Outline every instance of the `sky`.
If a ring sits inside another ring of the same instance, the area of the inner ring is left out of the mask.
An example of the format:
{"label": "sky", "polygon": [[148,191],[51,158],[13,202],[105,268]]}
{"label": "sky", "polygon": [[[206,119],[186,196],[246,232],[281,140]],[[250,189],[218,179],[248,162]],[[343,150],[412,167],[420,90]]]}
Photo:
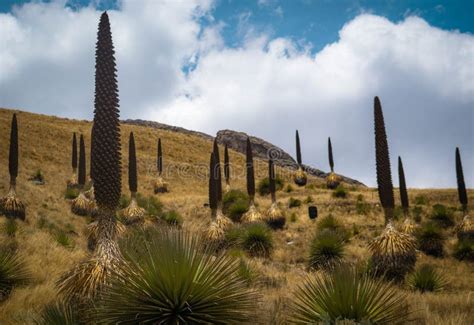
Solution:
{"label": "sky", "polygon": [[397,157],[402,156],[408,187],[456,187],[455,147],[460,146],[467,186],[474,187],[474,26],[474,1],[424,1],[230,0],[152,0],[92,1],[84,0],[24,1],[0,0],[0,106],[70,118],[91,119],[93,115],[94,81],[94,53],[98,20],[102,10],[108,10],[116,53],[122,119],[137,118],[152,120],[213,134],[222,128],[242,131],[264,139],[294,155],[294,132],[299,129],[304,163],[328,171],[327,136],[332,140],[336,172],[359,180],[371,186],[376,184],[373,126],[373,97],[379,96],[384,112],[390,150],[394,184],[398,186]]}

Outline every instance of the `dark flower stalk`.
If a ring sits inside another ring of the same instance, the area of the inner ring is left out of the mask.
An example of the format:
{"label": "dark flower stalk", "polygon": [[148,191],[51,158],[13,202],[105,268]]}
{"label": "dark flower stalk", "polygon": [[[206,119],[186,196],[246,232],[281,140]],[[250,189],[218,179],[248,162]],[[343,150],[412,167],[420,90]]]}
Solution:
{"label": "dark flower stalk", "polygon": [[228,145],[226,144],[225,143],[224,158],[224,173],[227,190],[231,189],[230,188],[230,162],[228,149]]}
{"label": "dark flower stalk", "polygon": [[458,187],[458,197],[464,212],[467,213],[468,198],[465,184],[463,170],[461,158],[460,153],[460,151],[458,147],[456,147],[455,157],[456,163],[457,189]]}
{"label": "dark flower stalk", "polygon": [[409,211],[409,202],[406,184],[404,170],[402,161],[400,155],[398,158],[398,165],[399,181],[399,185],[401,204],[405,215],[407,215]]}
{"label": "dark flower stalk", "polygon": [[334,168],[333,153],[332,148],[331,139],[329,136],[328,141],[328,151],[329,163],[331,171],[332,172],[334,172]]}

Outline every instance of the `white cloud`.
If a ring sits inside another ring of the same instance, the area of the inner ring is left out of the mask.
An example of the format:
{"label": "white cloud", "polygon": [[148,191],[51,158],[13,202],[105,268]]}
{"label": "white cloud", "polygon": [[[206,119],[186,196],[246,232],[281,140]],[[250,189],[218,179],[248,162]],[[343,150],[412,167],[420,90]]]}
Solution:
{"label": "white cloud", "polygon": [[[213,3],[209,0],[181,1],[139,1],[125,0],[119,10],[110,11],[113,36],[116,47],[122,117],[151,119],[213,133],[220,129],[227,128],[245,131],[264,138],[294,153],[294,130],[298,128],[302,138],[303,158],[306,163],[327,170],[326,138],[332,136],[335,155],[336,171],[372,184],[375,180],[373,149],[372,104],[374,94],[380,96],[385,113],[393,166],[399,153],[403,157],[409,186],[455,186],[454,147],[460,145],[463,157],[468,186],[474,185],[474,172],[467,167],[474,164],[473,124],[474,90],[474,36],[434,28],[420,18],[410,17],[399,23],[393,23],[382,17],[364,14],[347,23],[340,31],[340,39],[314,55],[310,51],[311,44],[282,38],[270,38],[268,34],[254,30],[243,15],[240,27],[244,41],[242,48],[225,47],[221,34],[225,22],[215,21],[212,16]],[[13,14],[0,14],[0,106],[13,107],[44,113],[73,117],[91,117],[93,106],[94,49],[99,13],[93,6],[74,11],[64,7],[64,1],[50,3],[34,3],[17,8]],[[212,24],[204,28],[199,22],[204,16]],[[188,76],[182,71],[185,65],[193,66]]]}

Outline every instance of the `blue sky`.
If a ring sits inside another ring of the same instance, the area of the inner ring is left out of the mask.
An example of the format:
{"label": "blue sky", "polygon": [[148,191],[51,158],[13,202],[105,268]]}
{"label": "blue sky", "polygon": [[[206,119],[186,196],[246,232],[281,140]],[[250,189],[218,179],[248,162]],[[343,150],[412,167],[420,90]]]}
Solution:
{"label": "blue sky", "polygon": [[92,119],[94,98],[94,51],[98,20],[102,10],[109,10],[117,62],[121,112],[121,119],[136,118],[156,121],[213,134],[222,129],[242,131],[274,143],[289,153],[294,153],[294,133],[297,128],[301,137],[304,163],[327,171],[327,137],[331,137],[334,151],[336,172],[358,179],[367,184],[374,185],[373,97],[380,96],[387,126],[394,179],[397,185],[395,162],[400,155],[403,159],[409,187],[455,187],[454,148],[460,146],[468,187],[474,184],[474,149],[474,1],[424,1],[194,0],[170,1],[146,0],[96,1],[71,1],[35,2],[0,0],[0,106],[45,114],[84,119]]}

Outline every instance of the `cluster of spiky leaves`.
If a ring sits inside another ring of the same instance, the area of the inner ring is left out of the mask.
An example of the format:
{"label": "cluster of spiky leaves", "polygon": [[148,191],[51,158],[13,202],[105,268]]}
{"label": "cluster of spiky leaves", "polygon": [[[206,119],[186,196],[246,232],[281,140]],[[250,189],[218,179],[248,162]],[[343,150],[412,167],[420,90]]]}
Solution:
{"label": "cluster of spiky leaves", "polygon": [[327,188],[332,189],[337,189],[341,182],[341,177],[335,173],[333,172],[331,172],[326,178],[326,184]]}
{"label": "cluster of spiky leaves", "polygon": [[457,225],[455,230],[458,238],[460,240],[469,240],[474,242],[474,223],[469,215],[466,215],[461,222]]}
{"label": "cluster of spiky leaves", "polygon": [[434,222],[429,222],[424,225],[414,233],[417,241],[418,248],[426,254],[431,255],[436,257],[440,257],[444,255],[444,245],[445,237],[440,228]]}
{"label": "cluster of spiky leaves", "polygon": [[115,59],[109,20],[107,13],[103,13],[100,20],[96,48],[95,100],[95,109],[92,144],[92,167],[94,171],[93,176],[95,194],[95,198],[99,208],[104,208],[110,210],[115,210],[119,203],[121,192],[121,156],[118,91]]}
{"label": "cluster of spiky leaves", "polygon": [[263,257],[269,257],[273,249],[273,238],[271,230],[263,223],[251,223],[244,226],[240,235],[238,241],[240,245],[250,256]]}
{"label": "cluster of spiky leaves", "polygon": [[420,291],[421,293],[428,292],[436,292],[441,290],[447,285],[447,281],[444,275],[438,272],[432,265],[426,264],[422,264],[411,274],[407,278],[407,283],[410,288],[414,290]]}
{"label": "cluster of spiky leaves", "polygon": [[335,231],[328,229],[322,231],[317,233],[313,239],[310,246],[309,267],[316,269],[331,269],[338,265],[342,262],[344,251],[344,239]]}
{"label": "cluster of spiky leaves", "polygon": [[119,269],[111,286],[103,293],[97,312],[98,319],[106,323],[140,323],[169,324],[194,323],[233,324],[251,322],[257,296],[246,288],[246,283],[238,276],[239,262],[225,255],[214,257],[206,250],[202,248],[199,239],[182,232],[169,230],[160,232],[146,239],[138,237],[134,238],[140,241],[140,245],[135,245],[140,251],[124,249],[124,254],[130,261]]}
{"label": "cluster of spiky leaves", "polygon": [[57,301],[57,302],[46,305],[36,323],[43,325],[75,325],[80,324],[80,317],[77,310],[73,305],[63,301]]}
{"label": "cluster of spiky leaves", "polygon": [[351,320],[357,323],[368,324],[403,324],[409,320],[410,313],[406,301],[406,294],[400,292],[382,279],[374,279],[353,267],[339,267],[330,273],[324,273],[309,277],[296,291],[293,309],[293,322],[297,324],[310,324],[322,323],[333,324],[340,320]]}
{"label": "cluster of spiky leaves", "polygon": [[376,162],[377,177],[378,191],[381,204],[385,212],[386,223],[393,217],[394,199],[392,179],[391,174],[389,152],[383,114],[381,104],[379,98],[375,96],[374,101],[374,118],[375,140]]}
{"label": "cluster of spiky leaves", "polygon": [[12,252],[7,249],[2,248],[0,251],[0,301],[2,301],[8,297],[12,289],[16,286],[21,285],[27,283],[31,279],[31,275],[26,266],[19,256]]}
{"label": "cluster of spiky leaves", "polygon": [[457,146],[456,148],[455,158],[456,162],[456,168],[457,184],[459,200],[462,206],[464,211],[468,210],[467,209],[468,200],[465,183],[464,178],[462,163],[459,149]]}
{"label": "cluster of spiky leaves", "polygon": [[389,222],[382,234],[369,243],[369,249],[372,254],[370,261],[371,270],[375,275],[379,275],[391,279],[399,281],[403,280],[405,275],[413,269],[416,262],[416,244],[414,238],[408,234],[397,231]]}
{"label": "cluster of spiky leaves", "polygon": [[247,191],[249,196],[252,201],[255,195],[255,182],[254,169],[253,158],[252,147],[251,142],[249,137],[247,137],[246,152],[246,159]]}
{"label": "cluster of spiky leaves", "polygon": [[409,208],[409,202],[407,190],[405,177],[403,165],[400,155],[398,158],[398,166],[399,182],[399,186],[401,203],[403,210],[405,214],[408,214]]}

